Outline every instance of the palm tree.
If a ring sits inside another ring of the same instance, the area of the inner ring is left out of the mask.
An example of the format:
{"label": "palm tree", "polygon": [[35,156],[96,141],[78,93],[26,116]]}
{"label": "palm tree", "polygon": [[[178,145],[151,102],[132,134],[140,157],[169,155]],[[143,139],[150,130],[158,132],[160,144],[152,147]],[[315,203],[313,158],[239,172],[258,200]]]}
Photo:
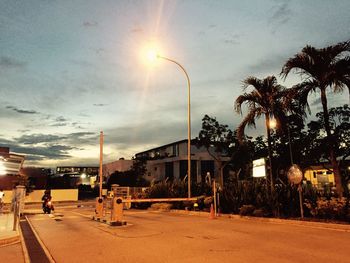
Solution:
{"label": "palm tree", "polygon": [[329,90],[335,93],[342,92],[346,87],[350,90],[350,58],[349,54],[350,50],[350,41],[346,41],[324,48],[318,49],[309,45],[305,47],[297,54],[286,62],[282,69],[281,74],[285,79],[292,70],[293,70],[303,78],[303,81],[292,88],[295,91],[296,97],[303,106],[308,108],[308,102],[307,100],[309,93],[319,91],[321,96],[321,101],[323,109],[324,124],[329,150],[330,158],[333,168],[336,186],[338,195],[341,197],[343,193],[343,186],[342,188],[339,166],[336,159],[334,148],[336,144],[331,132],[328,109],[326,91]]}
{"label": "palm tree", "polygon": [[[272,162],[271,139],[270,122],[271,118],[275,118],[278,123],[283,123],[285,119],[288,107],[287,106],[288,90],[284,87],[278,84],[275,76],[269,76],[263,79],[259,79],[255,77],[248,77],[243,82],[244,91],[246,91],[248,87],[252,86],[255,89],[248,93],[245,92],[236,99],[234,107],[236,112],[242,114],[242,104],[246,104],[248,110],[247,114],[237,129],[237,136],[240,142],[243,143],[244,130],[247,125],[255,127],[255,120],[263,116],[265,117],[265,124],[267,133],[268,149],[270,172],[269,174],[271,187],[271,191],[273,191],[274,187],[272,172]],[[281,128],[283,125],[279,125]]]}

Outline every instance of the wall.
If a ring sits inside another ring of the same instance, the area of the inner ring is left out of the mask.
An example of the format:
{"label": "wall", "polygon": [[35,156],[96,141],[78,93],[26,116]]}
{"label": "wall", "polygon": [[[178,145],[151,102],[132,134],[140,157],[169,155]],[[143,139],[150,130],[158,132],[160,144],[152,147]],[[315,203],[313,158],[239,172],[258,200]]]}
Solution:
{"label": "wall", "polygon": [[[53,202],[64,201],[77,201],[78,199],[78,189],[51,189],[51,194]],[[44,190],[35,190],[32,192],[28,194],[30,195],[26,195],[25,200],[26,203],[35,202],[41,202],[41,199],[44,194]],[[7,203],[11,203],[12,197],[12,191],[4,191],[5,195],[4,202]]]}

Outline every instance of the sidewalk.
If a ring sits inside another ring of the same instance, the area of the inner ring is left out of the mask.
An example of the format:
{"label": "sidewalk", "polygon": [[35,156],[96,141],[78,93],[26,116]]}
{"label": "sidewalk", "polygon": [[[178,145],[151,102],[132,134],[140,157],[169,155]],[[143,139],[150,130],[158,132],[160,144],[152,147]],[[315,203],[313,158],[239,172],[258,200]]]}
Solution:
{"label": "sidewalk", "polygon": [[0,246],[16,243],[20,241],[20,238],[18,230],[17,231],[13,231],[13,225],[14,217],[13,213],[4,213],[0,214]]}
{"label": "sidewalk", "polygon": [[[257,221],[274,223],[294,225],[309,227],[319,228],[324,229],[328,229],[345,232],[350,232],[350,224],[342,223],[321,222],[313,221],[291,219],[269,218],[261,217],[243,216],[232,214],[222,214],[218,217],[214,217],[217,219],[222,218],[230,219],[234,219],[250,221]],[[188,215],[207,217],[209,217],[209,213],[201,211],[189,211],[172,209],[168,212],[172,213]]]}

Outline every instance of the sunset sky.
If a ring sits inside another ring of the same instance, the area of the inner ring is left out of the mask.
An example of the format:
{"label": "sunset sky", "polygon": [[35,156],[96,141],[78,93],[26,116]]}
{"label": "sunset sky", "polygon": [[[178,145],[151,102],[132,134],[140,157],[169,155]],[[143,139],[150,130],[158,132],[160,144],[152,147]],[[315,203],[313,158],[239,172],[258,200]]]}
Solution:
{"label": "sunset sky", "polygon": [[[145,61],[145,52],[149,46],[156,46],[161,54],[180,62],[187,70],[192,83],[192,138],[198,135],[204,114],[216,117],[220,123],[227,124],[234,130],[243,117],[233,112],[233,102],[242,92],[242,80],[251,75],[262,78],[272,74],[278,76],[284,62],[308,44],[318,47],[322,47],[350,39],[350,1],[346,0],[297,0],[293,1],[261,0],[240,1],[236,0],[221,1],[197,0],[188,1],[162,0],[118,0],[0,0],[0,146],[9,146],[12,152],[26,154],[25,164],[52,167],[59,165],[94,165],[98,163],[99,149],[99,131],[105,131],[104,157],[106,162],[121,158],[130,158],[136,153],[147,149],[187,138],[187,89],[185,76],[175,64],[160,60],[151,65]],[[332,95],[328,98],[330,107],[348,103],[350,94],[346,91],[341,95]],[[313,115],[320,110],[318,95],[309,96]],[[256,128],[248,130],[248,134],[255,136],[266,134],[261,122]],[[281,84],[290,87],[301,79],[292,74],[285,82],[279,78]]]}

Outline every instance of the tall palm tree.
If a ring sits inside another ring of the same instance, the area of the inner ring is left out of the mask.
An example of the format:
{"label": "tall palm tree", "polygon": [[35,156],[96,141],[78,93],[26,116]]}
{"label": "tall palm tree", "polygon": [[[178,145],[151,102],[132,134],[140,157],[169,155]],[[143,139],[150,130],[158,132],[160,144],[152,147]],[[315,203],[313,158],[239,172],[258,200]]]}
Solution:
{"label": "tall palm tree", "polygon": [[[242,114],[242,104],[246,104],[248,113],[237,128],[237,137],[242,143],[244,135],[244,130],[247,125],[255,127],[255,120],[263,116],[265,117],[265,124],[267,133],[269,164],[270,165],[269,174],[271,187],[271,191],[273,191],[274,187],[272,172],[272,160],[271,139],[270,122],[271,118],[275,118],[279,124],[284,123],[288,107],[287,107],[288,90],[284,87],[278,84],[275,76],[269,76],[263,79],[259,79],[253,76],[246,78],[243,82],[243,88],[245,92],[236,99],[234,107],[236,112]],[[250,86],[254,88],[250,93],[246,92],[247,88]]]}
{"label": "tall palm tree", "polygon": [[321,101],[323,109],[324,126],[328,143],[330,158],[333,168],[338,196],[342,196],[343,192],[339,167],[336,158],[334,148],[336,144],[332,135],[329,119],[326,91],[329,90],[335,93],[342,92],[346,87],[350,90],[350,58],[349,54],[350,50],[350,41],[346,41],[334,45],[319,49],[308,45],[293,57],[288,59],[282,69],[281,74],[285,79],[292,70],[293,70],[302,77],[303,81],[292,88],[301,104],[308,108],[308,102],[307,100],[309,93],[319,91],[321,96]]}

